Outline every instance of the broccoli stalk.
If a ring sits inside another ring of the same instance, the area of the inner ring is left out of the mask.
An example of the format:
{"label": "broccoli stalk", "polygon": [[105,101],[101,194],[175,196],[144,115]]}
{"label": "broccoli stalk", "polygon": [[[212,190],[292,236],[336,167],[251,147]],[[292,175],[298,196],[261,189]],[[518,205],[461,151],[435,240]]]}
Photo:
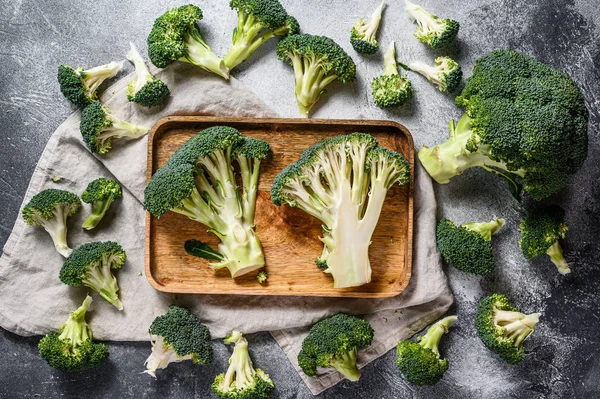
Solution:
{"label": "broccoli stalk", "polygon": [[392,41],[384,56],[384,74],[373,79],[371,84],[374,101],[378,106],[384,107],[401,105],[413,97],[413,92],[411,83],[407,76],[399,73],[397,65],[395,47],[395,42]]}
{"label": "broccoli stalk", "polygon": [[377,52],[379,48],[379,45],[376,39],[376,35],[380,24],[383,10],[385,6],[385,0],[384,0],[373,13],[367,24],[362,18],[352,27],[350,41],[353,47],[357,52],[367,54],[373,54]]}
{"label": "broccoli stalk", "polygon": [[460,65],[449,57],[445,56],[437,57],[434,61],[436,65],[435,66],[431,66],[421,61],[417,61],[411,62],[408,66],[409,69],[422,75],[437,86],[440,91],[446,93],[452,93],[457,89],[462,79],[462,71]]}
{"label": "broccoli stalk", "polygon": [[123,62],[111,62],[108,64],[85,70],[82,68],[75,69],[66,65],[60,65],[58,71],[58,80],[61,91],[67,99],[76,105],[85,106],[97,99],[97,89],[104,81],[115,76],[123,66]]}
{"label": "broccoli stalk", "polygon": [[459,30],[459,23],[453,20],[440,18],[428,12],[421,7],[407,0],[405,0],[406,10],[410,18],[418,24],[417,28],[414,35],[418,40],[432,48],[441,48],[446,47],[454,42]]}
{"label": "broccoli stalk", "polygon": [[147,107],[159,106],[169,94],[168,86],[163,82],[155,78],[149,71],[142,57],[134,44],[130,41],[130,50],[126,57],[134,64],[136,77],[133,81],[129,82],[126,93],[128,100]]}
{"label": "broccoli stalk", "polygon": [[570,266],[564,257],[563,253],[563,249],[558,241],[557,241],[548,248],[546,253],[550,258],[553,263],[557,268],[560,274],[567,274],[571,272]]}

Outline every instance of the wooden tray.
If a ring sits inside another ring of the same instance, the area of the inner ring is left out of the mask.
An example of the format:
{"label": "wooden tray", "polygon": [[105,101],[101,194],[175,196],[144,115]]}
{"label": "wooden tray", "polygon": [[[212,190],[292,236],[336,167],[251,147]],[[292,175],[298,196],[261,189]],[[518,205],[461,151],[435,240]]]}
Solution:
{"label": "wooden tray", "polygon": [[[413,216],[414,147],[411,135],[404,126],[390,121],[296,119],[255,119],[195,116],[173,116],[159,120],[149,132],[147,181],[163,165],[180,146],[202,129],[217,125],[226,125],[239,129],[243,135],[266,140],[272,147],[274,157],[261,163],[261,175],[255,217],[256,231],[265,253],[268,284],[260,285],[256,279],[256,272],[233,279],[226,268],[215,272],[207,266],[208,261],[188,255],[184,249],[184,242],[190,238],[209,243],[215,249],[219,241],[214,235],[207,233],[205,226],[173,212],[168,212],[159,219],[146,214],[145,272],[150,284],[158,290],[173,293],[345,297],[375,298],[396,296],[403,291],[409,282],[411,271]],[[270,189],[274,178],[286,165],[295,161],[306,148],[324,138],[354,132],[371,133],[382,146],[402,153],[411,164],[411,182],[403,186],[394,186],[388,193],[370,248],[370,259],[372,267],[372,283],[358,287],[334,290],[332,277],[323,273],[313,262],[322,253],[323,245],[318,239],[322,229],[319,221],[298,209],[287,206],[276,207],[270,200]]]}

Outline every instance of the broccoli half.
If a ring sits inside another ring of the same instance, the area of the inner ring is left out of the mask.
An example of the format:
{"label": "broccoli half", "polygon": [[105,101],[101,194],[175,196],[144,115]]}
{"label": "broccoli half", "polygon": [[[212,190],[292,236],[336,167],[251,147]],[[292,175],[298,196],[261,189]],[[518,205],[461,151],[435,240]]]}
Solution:
{"label": "broccoli half", "polygon": [[202,10],[197,6],[189,4],[168,11],[155,20],[150,34],[147,39],[149,58],[156,67],[164,68],[175,60],[192,64],[214,73],[229,80],[229,70],[222,59],[215,55],[202,37],[196,23],[203,18]]}
{"label": "broccoli half", "polygon": [[422,75],[427,78],[427,80],[435,84],[441,92],[448,93],[454,92],[460,84],[462,79],[462,71],[460,65],[449,57],[446,56],[436,57],[434,61],[436,65],[432,66],[420,61],[413,62],[408,65],[409,69]]}
{"label": "broccoli half", "polygon": [[459,29],[459,24],[457,21],[445,18],[440,18],[428,12],[421,7],[407,0],[405,0],[406,10],[409,16],[418,26],[413,35],[421,42],[435,49],[446,47],[455,42]]}
{"label": "broccoli half", "polygon": [[122,62],[111,62],[111,63],[86,70],[80,67],[76,69],[66,65],[60,65],[58,69],[58,81],[61,91],[66,98],[74,104],[83,107],[89,104],[93,101],[97,100],[97,89],[105,80],[113,77],[119,72],[123,65]]}
{"label": "broccoli half", "polygon": [[106,300],[120,310],[124,309],[117,293],[119,289],[117,281],[110,269],[120,269],[126,261],[126,253],[118,243],[109,241],[107,242],[95,242],[84,244],[74,250],[64,263],[60,271],[59,277],[62,283],[75,287],[80,286],[86,286],[97,292]]}
{"label": "broccoli half", "polygon": [[259,368],[255,369],[249,355],[248,348],[248,343],[240,331],[234,330],[223,340],[227,344],[235,344],[233,352],[229,360],[229,366],[226,373],[221,373],[216,376],[212,385],[212,388],[218,398],[223,399],[266,399],[270,398],[275,386],[269,375]]}
{"label": "broccoli half", "polygon": [[39,342],[38,347],[41,357],[48,362],[51,367],[64,371],[78,371],[87,368],[100,366],[109,356],[108,348],[103,344],[93,342],[93,335],[91,327],[85,320],[85,316],[93,299],[88,295],[83,302],[81,306],[70,314],[67,320],[59,329],[58,333],[50,332]]}
{"label": "broccoli half", "polygon": [[371,269],[368,252],[372,236],[378,221],[388,190],[395,184],[406,184],[410,178],[410,166],[401,154],[378,146],[375,138],[367,134],[355,133],[345,136],[338,136],[326,139],[305,150],[298,161],[287,166],[274,180],[271,191],[271,197],[274,204],[279,206],[283,204],[299,208],[323,222],[323,236],[321,240],[325,244],[323,254],[315,263],[333,276],[335,289],[362,285],[371,281]]}
{"label": "broccoli half", "polygon": [[[228,268],[232,277],[237,277],[263,267],[265,263],[260,242],[254,231],[254,217],[261,161],[271,154],[270,146],[264,141],[245,137],[236,129],[225,126],[216,126],[204,130],[192,138],[176,151],[166,164],[156,172],[146,188],[144,206],[152,215],[159,217],[170,210],[184,215],[207,226],[221,241],[218,248],[221,261],[209,265],[214,269]],[[233,166],[234,160],[239,166],[243,191],[239,191]]]}
{"label": "broccoli half", "polygon": [[330,38],[323,36],[315,36],[307,34],[289,35],[278,43],[277,54],[280,60],[287,63],[293,67],[295,75],[295,97],[302,117],[308,117],[311,109],[325,91],[326,86],[336,80],[346,83],[354,81],[356,73],[356,66],[350,56],[336,43]]}
{"label": "broccoli half", "polygon": [[504,295],[498,294],[494,294],[480,300],[475,318],[475,327],[479,336],[486,347],[493,352],[497,353],[503,360],[510,364],[518,364],[524,361],[524,351],[522,345],[524,340],[528,338],[533,331],[539,320],[541,313],[535,313],[528,315],[518,312],[516,308],[511,306],[508,300]]}
{"label": "broccoli half", "polygon": [[381,107],[400,106],[412,98],[414,94],[411,83],[407,76],[399,73],[397,65],[395,48],[395,44],[393,41],[384,56],[384,74],[380,76],[373,78],[371,85],[374,102]]}
{"label": "broccoli half", "polygon": [[132,124],[124,121],[111,114],[109,110],[98,101],[94,101],[82,111],[80,125],[80,130],[84,141],[91,152],[101,154],[106,154],[112,149],[112,140],[116,138],[136,139],[145,135],[149,130],[142,126]]}
{"label": "broccoli half", "polygon": [[77,212],[81,206],[81,201],[76,195],[68,191],[53,189],[45,189],[33,197],[27,205],[23,208],[22,213],[23,218],[26,223],[33,226],[42,226],[50,235],[58,252],[66,258],[71,254],[72,250],[67,243],[67,217],[71,216]]}
{"label": "broccoli half", "polygon": [[231,70],[251,56],[263,43],[276,36],[285,36],[299,33],[299,25],[296,19],[288,14],[284,8],[278,0],[230,0],[230,7],[238,12],[238,23],[233,32],[232,41],[232,45],[228,52],[224,58],[225,66]]}
{"label": "broccoli half", "polygon": [[205,365],[211,363],[213,359],[213,353],[210,341],[210,333],[207,327],[203,324],[188,310],[179,306],[171,305],[167,313],[156,318],[150,326],[149,331],[152,347],[152,352],[145,362],[147,368],[144,372],[156,378],[156,370],[166,368],[170,363],[190,360],[195,364]]}
{"label": "broccoli half", "polygon": [[565,238],[568,227],[564,219],[564,210],[556,205],[548,208],[539,210],[530,214],[520,223],[521,237],[519,241],[519,245],[525,257],[530,260],[539,256],[548,255],[561,274],[567,274],[571,272],[569,265],[563,255],[563,250],[558,240]]}
{"label": "broccoli half", "polygon": [[430,148],[424,146],[417,155],[428,172],[439,184],[448,183],[453,176],[460,175],[470,167],[480,167],[504,177],[517,192],[522,180],[524,190],[537,200],[547,197],[565,186],[569,177],[580,168],[587,155],[587,131],[588,113],[582,96],[576,84],[565,74],[550,68],[531,57],[509,50],[497,50],[477,60],[471,77],[467,79],[465,88],[456,100],[457,104],[467,109],[455,128],[454,122],[450,122],[450,139],[444,143]]}
{"label": "broccoli half", "polygon": [[99,178],[89,183],[82,195],[82,199],[85,203],[92,204],[92,212],[81,227],[88,230],[94,229],[102,219],[114,200],[122,197],[122,189],[118,182],[105,178]]}
{"label": "broccoli half", "polygon": [[448,316],[434,324],[427,330],[426,334],[418,338],[416,343],[409,339],[400,342],[397,346],[397,358],[396,365],[408,381],[414,384],[422,386],[427,385],[435,385],[442,377],[449,367],[449,363],[447,359],[441,359],[438,346],[442,337],[448,330],[452,323],[457,320],[457,316]]}
{"label": "broccoli half", "polygon": [[146,107],[151,107],[160,105],[170,92],[167,85],[162,81],[154,77],[149,71],[143,59],[134,43],[130,42],[130,50],[126,57],[134,64],[136,76],[128,85],[126,93],[128,100]]}
{"label": "broccoli half", "polygon": [[504,225],[504,219],[494,219],[489,222],[477,222],[465,223],[459,226],[455,226],[453,222],[447,219],[441,219],[437,227],[436,235],[438,248],[442,256],[446,263],[462,271],[478,275],[488,275],[494,272],[495,266],[494,257],[492,249],[491,236],[499,231]]}
{"label": "broccoli half", "polygon": [[369,323],[357,317],[342,314],[338,314],[320,321],[311,328],[307,336],[303,341],[301,350],[298,356],[298,364],[306,375],[313,376],[317,374],[317,367],[333,368],[350,381],[358,381],[360,377],[360,372],[356,364],[359,350],[370,345],[373,339],[374,331]]}
{"label": "broccoli half", "polygon": [[375,54],[379,49],[379,45],[376,39],[376,35],[380,24],[383,10],[385,6],[385,0],[384,0],[373,13],[368,23],[361,19],[351,28],[350,42],[353,47],[358,53],[369,54]]}

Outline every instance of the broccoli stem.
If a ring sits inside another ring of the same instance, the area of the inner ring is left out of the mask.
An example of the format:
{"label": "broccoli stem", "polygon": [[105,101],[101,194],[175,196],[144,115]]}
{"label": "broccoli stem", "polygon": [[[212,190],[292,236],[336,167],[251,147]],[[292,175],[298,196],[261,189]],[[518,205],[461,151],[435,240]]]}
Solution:
{"label": "broccoli stem", "polygon": [[123,64],[122,62],[111,62],[108,64],[96,67],[80,72],[83,82],[84,87],[86,88],[89,93],[94,93],[101,84],[107,79],[114,77],[119,71],[122,68]]}
{"label": "broccoli stem", "polygon": [[250,387],[254,382],[256,373],[249,355],[248,348],[248,343],[246,339],[241,336],[235,343],[233,353],[229,360],[229,366],[225,375],[221,389],[225,392],[231,391],[233,387],[232,384],[235,378],[235,389],[240,390]]}
{"label": "broccoli stem", "polygon": [[237,159],[241,171],[243,192],[241,197],[242,201],[243,217],[245,224],[252,225],[254,224],[254,220],[256,200],[258,189],[258,183],[260,171],[260,160],[258,159],[247,158],[243,156],[238,156]]}
{"label": "broccoli stem", "polygon": [[152,334],[150,338],[152,346],[152,354],[146,359],[145,364],[147,369],[142,372],[146,373],[156,378],[156,370],[166,368],[170,363],[193,359],[191,354],[181,357],[177,355],[171,346],[164,341],[164,337]]}
{"label": "broccoli stem", "polygon": [[253,226],[241,223],[241,219],[233,220],[230,221],[229,227],[222,235],[218,234],[222,242],[218,246],[219,251],[224,257],[224,261],[209,264],[213,269],[217,270],[226,267],[228,268],[233,278],[243,275],[263,267],[265,263],[261,245],[259,240],[254,231]]}
{"label": "broccoli stem", "polygon": [[426,333],[426,334],[419,338],[418,343],[423,347],[432,350],[439,358],[439,344],[443,335],[447,332],[452,323],[457,320],[457,316],[448,316],[431,326]]}
{"label": "broccoli stem", "polygon": [[112,203],[113,199],[112,198],[104,201],[94,201],[92,205],[92,212],[81,227],[87,230],[90,230],[96,227],[97,225],[102,219]]}
{"label": "broccoli stem", "polygon": [[423,8],[407,0],[405,0],[406,9],[409,14],[410,18],[417,23],[422,30],[424,34],[432,32],[436,32],[437,33],[441,32],[441,25],[437,22],[437,18],[423,9]]}
{"label": "broccoli stem", "polygon": [[337,74],[326,75],[322,67],[320,59],[307,55],[303,57],[294,54],[290,56],[293,64],[295,75],[295,94],[298,107],[302,117],[308,118],[310,110],[324,92],[326,86],[337,78]]}
{"label": "broccoli stem", "polygon": [[519,347],[522,343],[533,331],[539,320],[541,313],[535,313],[527,315],[517,311],[508,311],[495,309],[493,316],[494,323],[499,327],[505,329],[507,337],[513,339],[513,343],[515,347]]}
{"label": "broccoli stem", "polygon": [[477,222],[465,223],[461,225],[469,230],[477,233],[481,236],[488,241],[491,241],[491,236],[499,231],[503,227],[505,223],[504,219],[496,218],[489,222]]}
{"label": "broccoli stem", "polygon": [[213,53],[211,49],[202,38],[199,32],[194,28],[191,34],[185,34],[184,41],[188,49],[186,56],[180,58],[180,61],[190,63],[200,67],[210,72],[212,72],[222,77],[227,80],[229,79],[229,70],[222,59]]}
{"label": "broccoli stem", "polygon": [[91,328],[85,320],[85,315],[89,308],[92,301],[92,298],[88,295],[83,302],[81,306],[70,314],[66,322],[61,326],[60,331],[59,340],[64,341],[69,340],[70,344],[71,353],[73,353],[75,347],[79,346],[82,343],[93,338]]}
{"label": "broccoli stem", "polygon": [[345,378],[351,381],[355,382],[359,380],[361,374],[356,364],[357,360],[357,348],[353,348],[355,349],[345,353],[335,355],[330,363],[331,367],[342,374]]}
{"label": "broccoli stem", "polygon": [[563,255],[563,251],[558,240],[554,244],[549,247],[546,253],[557,268],[559,272],[564,275],[570,273],[571,271],[570,267]]}
{"label": "broccoli stem", "polygon": [[56,249],[63,257],[67,258],[72,254],[72,250],[67,243],[67,225],[66,227],[68,213],[63,206],[57,206],[53,211],[54,216],[51,220],[42,219],[42,227],[48,232],[52,239]]}
{"label": "broccoli stem", "polygon": [[130,42],[130,50],[127,55],[127,58],[134,64],[136,76],[135,85],[133,91],[134,94],[138,92],[147,82],[153,79],[153,77],[150,73],[142,57],[139,52],[134,43]]}
{"label": "broccoli stem", "polygon": [[395,44],[393,41],[386,51],[384,55],[384,75],[395,75],[399,74],[397,64],[396,57]]}
{"label": "broccoli stem", "polygon": [[275,31],[269,30],[260,35],[257,35],[265,28],[261,23],[257,21],[252,14],[247,14],[241,10],[238,13],[238,26],[232,40],[232,46],[223,59],[226,67],[230,70],[234,69],[238,65],[249,58],[263,43],[275,36]]}
{"label": "broccoli stem", "polygon": [[97,135],[97,139],[103,144],[107,140],[111,138],[115,138],[136,139],[143,136],[148,132],[147,128],[124,121],[110,114],[106,113],[105,117],[112,125],[104,129]]}
{"label": "broccoli stem", "polygon": [[106,300],[120,310],[123,310],[123,306],[118,296],[117,292],[119,289],[117,281],[111,271],[110,262],[105,262],[103,263],[99,262],[98,264],[90,266],[83,280],[83,284],[97,292]]}

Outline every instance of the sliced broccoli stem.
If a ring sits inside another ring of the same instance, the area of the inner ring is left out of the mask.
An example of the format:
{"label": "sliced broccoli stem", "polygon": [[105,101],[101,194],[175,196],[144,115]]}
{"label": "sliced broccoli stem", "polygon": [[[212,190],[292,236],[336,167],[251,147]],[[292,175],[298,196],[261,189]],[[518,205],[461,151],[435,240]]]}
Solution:
{"label": "sliced broccoli stem", "polygon": [[253,226],[241,223],[241,219],[234,219],[229,222],[227,230],[222,234],[218,234],[222,242],[218,246],[219,251],[224,257],[223,261],[209,264],[212,268],[216,270],[227,267],[233,278],[241,276],[263,267],[265,263],[261,245],[259,240],[254,231]]}
{"label": "sliced broccoli stem", "polygon": [[535,313],[527,315],[517,311],[507,311],[494,309],[493,318],[495,325],[501,328],[506,332],[506,336],[512,339],[515,347],[519,347],[522,343],[533,331],[539,320],[541,313]]}
{"label": "sliced broccoli stem", "polygon": [[111,122],[111,126],[105,128],[97,135],[97,139],[101,142],[103,147],[105,141],[111,138],[115,138],[136,139],[143,136],[148,132],[147,128],[124,121],[112,115],[107,113],[105,117],[109,121]]}
{"label": "sliced broccoli stem", "polygon": [[243,191],[241,199],[242,199],[243,219],[245,224],[252,225],[254,224],[254,219],[258,189],[258,185],[260,170],[260,166],[261,162],[260,159],[249,158],[242,156],[238,156],[237,159],[241,171]]}
{"label": "sliced broccoli stem", "polygon": [[184,41],[188,49],[186,56],[180,58],[180,61],[190,63],[200,67],[210,72],[212,72],[222,77],[227,80],[229,79],[229,70],[222,59],[213,53],[211,49],[202,38],[199,32],[194,28],[191,34],[185,34]]}
{"label": "sliced broccoli stem", "polygon": [[238,65],[249,58],[263,43],[275,36],[275,32],[270,29],[259,35],[260,31],[266,28],[261,23],[256,20],[252,14],[247,14],[241,10],[238,13],[238,26],[232,40],[232,46],[223,59],[226,67],[230,70],[234,69]]}
{"label": "sliced broccoli stem", "polygon": [[67,224],[68,211],[62,206],[58,206],[54,208],[53,213],[54,217],[52,219],[48,220],[41,218],[43,228],[48,232],[52,239],[56,249],[63,257],[67,258],[72,254],[72,250],[67,243]]}
{"label": "sliced broccoli stem", "polygon": [[87,230],[90,230],[96,227],[97,225],[102,219],[109,208],[113,201],[113,198],[102,201],[94,201],[92,205],[92,212],[81,227]]}
{"label": "sliced broccoli stem", "polygon": [[102,263],[101,261],[96,264],[89,267],[83,280],[83,284],[97,292],[106,300],[120,310],[123,310],[123,306],[118,296],[117,292],[119,289],[117,280],[111,271],[111,267],[109,262]]}
{"label": "sliced broccoli stem", "polygon": [[557,240],[554,244],[549,247],[546,253],[557,268],[559,272],[564,275],[572,272],[569,265],[564,257],[562,248]]}
{"label": "sliced broccoli stem", "polygon": [[135,95],[139,90],[143,88],[146,83],[154,79],[150,73],[142,57],[139,52],[134,43],[130,42],[130,50],[127,55],[127,58],[134,64],[136,76],[135,84],[131,94]]}
{"label": "sliced broccoli stem", "polygon": [[439,344],[443,335],[447,332],[452,323],[453,323],[457,320],[457,316],[448,316],[431,326],[426,333],[426,334],[419,338],[418,343],[423,347],[432,350],[439,358]]}
{"label": "sliced broccoli stem", "polygon": [[87,89],[88,93],[93,94],[102,83],[107,79],[114,77],[119,71],[122,68],[123,64],[122,62],[111,62],[108,64],[96,67],[80,72],[83,82],[84,87]]}
{"label": "sliced broccoli stem", "polygon": [[[213,211],[210,204],[206,202],[206,200],[199,192],[198,187],[193,187],[191,195],[187,199],[183,200],[179,207],[172,208],[172,211],[182,214],[193,220],[194,220],[206,225],[213,230],[220,231],[225,229],[226,225],[222,219],[216,214]],[[220,198],[216,194],[214,198]],[[217,203],[211,201],[211,204],[217,204]],[[198,181],[198,177],[196,177],[196,181]]]}
{"label": "sliced broccoli stem", "polygon": [[445,82],[441,80],[441,76],[443,72],[439,67],[435,66],[431,66],[421,61],[414,61],[407,66],[413,71],[418,73],[422,75],[429,81],[437,85],[438,86],[445,85]]}
{"label": "sliced broccoli stem", "polygon": [[425,10],[421,7],[407,0],[405,0],[406,8],[412,20],[416,21],[419,26],[425,35],[432,32],[440,33],[443,29],[443,25],[438,22],[437,18]]}
{"label": "sliced broccoli stem", "polygon": [[359,380],[361,374],[356,364],[357,360],[357,348],[355,348],[348,352],[340,354],[336,354],[330,363],[331,367],[342,374],[345,378],[351,381],[355,382]]}
{"label": "sliced broccoli stem", "polygon": [[61,326],[60,331],[59,340],[64,341],[69,339],[71,346],[70,344],[71,353],[73,353],[80,344],[93,338],[92,330],[85,320],[85,315],[89,308],[92,301],[92,298],[88,295],[83,302],[81,306],[70,314],[66,322]]}
{"label": "sliced broccoli stem", "polygon": [[386,51],[384,55],[384,75],[395,75],[399,74],[397,64],[395,46],[395,42],[393,41]]}
{"label": "sliced broccoli stem", "polygon": [[289,57],[293,63],[295,75],[295,93],[297,104],[302,116],[308,118],[310,110],[324,92],[326,86],[337,78],[335,74],[326,75],[322,67],[320,59],[307,55],[303,57],[294,54]]}
{"label": "sliced broccoli stem", "polygon": [[[257,377],[248,351],[248,341],[242,337],[235,342],[233,353],[229,360],[229,366],[223,380],[222,390],[226,392],[231,391],[233,387],[238,390],[242,390],[251,386]],[[232,385],[235,378],[235,386]]]}
{"label": "sliced broccoli stem", "polygon": [[477,233],[481,236],[488,241],[491,241],[491,236],[499,231],[505,224],[505,219],[496,218],[489,222],[475,222],[465,223],[461,225],[469,230]]}
{"label": "sliced broccoli stem", "polygon": [[156,370],[166,368],[170,363],[193,359],[191,354],[181,357],[176,354],[171,345],[165,342],[164,337],[152,334],[150,338],[152,346],[152,354],[146,359],[145,364],[147,369],[142,372],[146,373],[156,378]]}

